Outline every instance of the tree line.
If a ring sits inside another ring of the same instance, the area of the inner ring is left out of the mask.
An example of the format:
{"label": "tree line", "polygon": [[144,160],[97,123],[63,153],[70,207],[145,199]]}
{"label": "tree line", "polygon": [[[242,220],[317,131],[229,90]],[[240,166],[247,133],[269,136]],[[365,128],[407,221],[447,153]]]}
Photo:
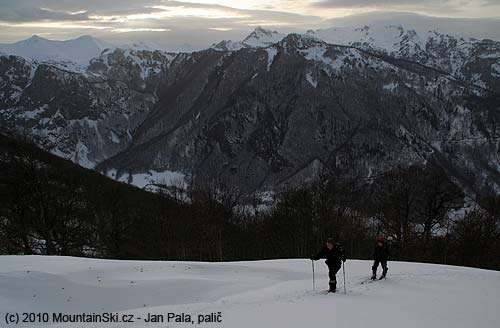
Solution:
{"label": "tree line", "polygon": [[371,178],[325,174],[316,182],[276,193],[274,205],[260,211],[251,212],[242,209],[240,195],[222,182],[200,177],[194,177],[189,189],[159,184],[154,185],[157,192],[152,193],[107,178],[93,171],[84,169],[24,142],[0,136],[0,254],[44,254],[126,259],[223,261],[282,258],[307,258],[330,236],[342,244],[350,258],[368,259],[372,256],[374,240],[377,236],[385,236],[391,244],[391,259],[451,264],[496,269],[500,269],[500,199],[493,192],[471,200],[439,167],[431,165],[396,168],[382,175]]}

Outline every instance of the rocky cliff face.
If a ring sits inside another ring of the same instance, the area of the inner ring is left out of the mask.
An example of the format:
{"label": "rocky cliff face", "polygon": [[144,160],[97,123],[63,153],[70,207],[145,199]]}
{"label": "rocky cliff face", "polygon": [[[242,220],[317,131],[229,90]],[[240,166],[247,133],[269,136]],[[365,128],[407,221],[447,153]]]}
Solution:
{"label": "rocky cliff face", "polygon": [[18,57],[0,57],[0,122],[3,127],[21,128],[40,140],[49,140],[54,152],[71,158],[75,161],[117,178],[148,172],[178,171],[192,177],[221,179],[245,192],[269,190],[312,180],[323,170],[339,173],[353,171],[362,176],[375,175],[395,166],[432,161],[444,167],[454,179],[470,190],[477,190],[488,183],[498,190],[500,183],[498,146],[500,122],[500,44],[489,40],[462,40],[434,32],[434,37],[419,38],[414,32],[397,29],[388,44],[369,36],[339,45],[326,43],[327,36],[291,34],[274,43],[240,47],[218,47],[190,54],[170,54],[159,52],[116,49],[93,60],[84,72],[65,71],[59,67],[26,61]]}
{"label": "rocky cliff face", "polygon": [[92,168],[98,163],[127,148],[132,140],[132,133],[143,121],[158,99],[156,92],[162,74],[173,57],[165,53],[125,50],[117,49],[91,61],[85,70],[73,70],[61,65],[50,63],[43,63],[14,56],[0,56],[0,121],[4,129],[17,130],[33,138],[40,144],[61,156],[70,159],[83,166]]}

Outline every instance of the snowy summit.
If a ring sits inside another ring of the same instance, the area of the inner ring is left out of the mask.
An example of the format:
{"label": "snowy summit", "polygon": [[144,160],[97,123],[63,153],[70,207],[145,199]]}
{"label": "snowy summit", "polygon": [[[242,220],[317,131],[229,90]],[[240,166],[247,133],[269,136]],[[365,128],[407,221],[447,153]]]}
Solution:
{"label": "snowy summit", "polygon": [[52,61],[73,62],[78,64],[85,65],[89,63],[90,59],[99,57],[103,50],[115,47],[111,44],[91,36],[82,36],[76,39],[63,41],[49,40],[36,35],[28,39],[11,44],[0,44],[0,53],[15,55],[39,61]]}

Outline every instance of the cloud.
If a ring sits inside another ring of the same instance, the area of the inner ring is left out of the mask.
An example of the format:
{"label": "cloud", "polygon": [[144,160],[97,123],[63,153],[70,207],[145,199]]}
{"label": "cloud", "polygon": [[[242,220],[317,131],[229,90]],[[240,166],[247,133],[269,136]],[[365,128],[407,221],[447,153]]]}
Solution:
{"label": "cloud", "polygon": [[0,12],[0,20],[8,22],[22,22],[47,20],[60,21],[91,20],[90,17],[97,15],[108,15],[123,16],[140,13],[145,14],[158,11],[151,6],[160,5],[171,1],[155,0],[88,0],[84,1],[76,0],[24,0],[20,1],[6,0],[0,0],[0,5],[2,9]]}
{"label": "cloud", "polygon": [[166,18],[174,16],[194,16],[218,18],[230,18],[236,16],[242,16],[246,10],[229,7],[216,4],[160,0],[61,0],[24,0],[20,1],[6,0],[0,0],[0,5],[2,9],[0,13],[0,20],[11,22],[51,20],[63,21],[86,20],[92,20],[98,17],[113,17],[117,20],[125,20],[129,18],[135,19],[139,18],[148,19]]}
{"label": "cloud", "polygon": [[[378,10],[386,7],[390,10],[411,9],[417,12],[430,14],[443,13],[447,15],[459,9],[468,11],[470,8],[463,9],[459,4],[481,4],[487,14],[495,11],[487,6],[500,4],[500,0],[426,0],[422,1],[400,0],[257,0],[253,1],[233,0],[185,0],[194,2],[157,0],[0,0],[0,43],[17,41],[35,34],[49,35],[59,39],[73,38],[83,34],[91,34],[117,44],[151,40],[163,45],[190,43],[196,48],[207,46],[222,39],[240,40],[258,25],[279,29],[281,33],[302,32],[308,29],[329,27],[329,18],[354,13],[365,12],[374,7]],[[475,16],[480,17],[484,12],[478,12]],[[335,11],[335,16],[328,16]],[[348,7],[344,10],[336,8]]]}
{"label": "cloud", "polygon": [[160,28],[173,23],[182,23],[176,18],[187,18],[194,17],[204,23],[207,19],[219,21],[218,28],[234,28],[234,26],[225,26],[220,23],[233,24],[238,24],[237,20],[249,23],[253,21],[266,22],[283,25],[297,25],[318,21],[319,17],[267,10],[252,10],[240,9],[214,4],[174,1],[158,0],[90,0],[84,1],[78,0],[26,0],[20,1],[0,0],[1,9],[0,16],[0,22],[10,23],[14,26],[23,23],[31,23],[33,27],[37,21],[45,24],[49,22],[58,23],[62,25],[76,25],[76,22],[83,25],[95,25],[100,28],[104,25],[114,29],[138,28],[127,25],[146,24],[142,28],[149,27]]}
{"label": "cloud", "polygon": [[[255,26],[279,26],[283,32],[299,32],[323,20],[317,16],[284,12],[276,10],[259,10],[235,8],[219,4],[160,0],[85,0],[0,0],[0,43],[15,41],[29,37],[33,34],[52,35],[60,39],[73,38],[83,34],[91,34],[117,44],[151,40],[164,45],[190,43],[196,48],[208,46],[223,39],[240,39],[247,35]],[[220,3],[231,4],[227,1]]]}
{"label": "cloud", "polygon": [[210,27],[207,29],[217,31],[227,32],[225,31],[231,31],[232,29],[233,28],[221,27]]}
{"label": "cloud", "polygon": [[118,29],[113,29],[112,32],[124,33],[137,32],[162,32],[171,31],[168,29],[162,29],[144,28],[116,28]]}
{"label": "cloud", "polygon": [[315,2],[310,5],[314,7],[331,8],[345,8],[368,7],[380,7],[403,6],[409,6],[418,7],[422,6],[435,7],[440,7],[454,2],[451,0],[421,0],[417,1],[411,0],[323,0]]}
{"label": "cloud", "polygon": [[72,12],[56,11],[41,7],[28,7],[25,3],[19,2],[12,3],[5,7],[2,0],[1,2],[2,9],[0,12],[0,21],[9,22],[19,22],[42,21],[50,20],[69,21],[74,21],[87,20],[88,16],[83,12]]}

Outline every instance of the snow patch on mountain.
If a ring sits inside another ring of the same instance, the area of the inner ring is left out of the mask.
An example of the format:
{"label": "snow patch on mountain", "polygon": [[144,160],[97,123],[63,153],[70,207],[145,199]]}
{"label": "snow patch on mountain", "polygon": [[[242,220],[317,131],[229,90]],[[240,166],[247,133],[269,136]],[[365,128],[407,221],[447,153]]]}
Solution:
{"label": "snow patch on mountain", "polygon": [[86,168],[93,169],[96,165],[93,161],[89,160],[89,150],[87,146],[81,141],[78,141],[75,147],[75,150],[73,156],[71,157],[71,161],[81,166]]}
{"label": "snow patch on mountain", "polygon": [[43,114],[48,107],[49,106],[45,104],[38,108],[31,111],[25,111],[19,116],[27,119],[34,119],[38,118],[41,114]]}
{"label": "snow patch on mountain", "polygon": [[317,82],[312,75],[311,71],[306,73],[306,79],[308,83],[309,81],[309,84],[315,88],[316,88],[318,84]]}
{"label": "snow patch on mountain", "polygon": [[494,74],[498,77],[500,76],[498,73],[500,73],[500,63],[498,62],[495,63],[491,65],[491,69],[497,73],[493,73]]}
{"label": "snow patch on mountain", "polygon": [[164,50],[164,48],[154,42],[150,41],[139,41],[141,42],[130,43],[121,45],[119,48],[126,49],[142,51],[146,50],[147,51]]}
{"label": "snow patch on mountain", "polygon": [[159,172],[154,170],[149,170],[148,172],[131,174],[130,173],[120,174],[114,169],[112,169],[107,171],[106,175],[111,178],[115,180],[131,184],[139,188],[143,189],[153,184],[159,184],[169,186],[187,187],[186,179],[186,175],[180,172],[172,171],[168,170]]}
{"label": "snow patch on mountain", "polygon": [[319,45],[321,46],[316,46],[308,48],[299,52],[303,55],[305,59],[322,64],[325,71],[331,74],[336,72],[342,68],[345,64],[345,59],[347,55],[345,53],[341,55],[335,56],[337,57],[332,57],[327,54],[329,49],[328,45]]}
{"label": "snow patch on mountain", "polygon": [[275,56],[277,55],[278,51],[275,47],[270,47],[265,49],[267,53],[267,70],[269,71],[271,66],[274,61]]}
{"label": "snow patch on mountain", "polygon": [[395,82],[393,82],[383,85],[383,89],[389,91],[393,91],[398,87],[398,83],[394,81]]}
{"label": "snow patch on mountain", "polygon": [[327,52],[327,47],[323,46],[315,46],[302,51],[302,54],[303,52],[305,58],[312,61],[325,61],[325,57],[324,57],[326,50]]}

